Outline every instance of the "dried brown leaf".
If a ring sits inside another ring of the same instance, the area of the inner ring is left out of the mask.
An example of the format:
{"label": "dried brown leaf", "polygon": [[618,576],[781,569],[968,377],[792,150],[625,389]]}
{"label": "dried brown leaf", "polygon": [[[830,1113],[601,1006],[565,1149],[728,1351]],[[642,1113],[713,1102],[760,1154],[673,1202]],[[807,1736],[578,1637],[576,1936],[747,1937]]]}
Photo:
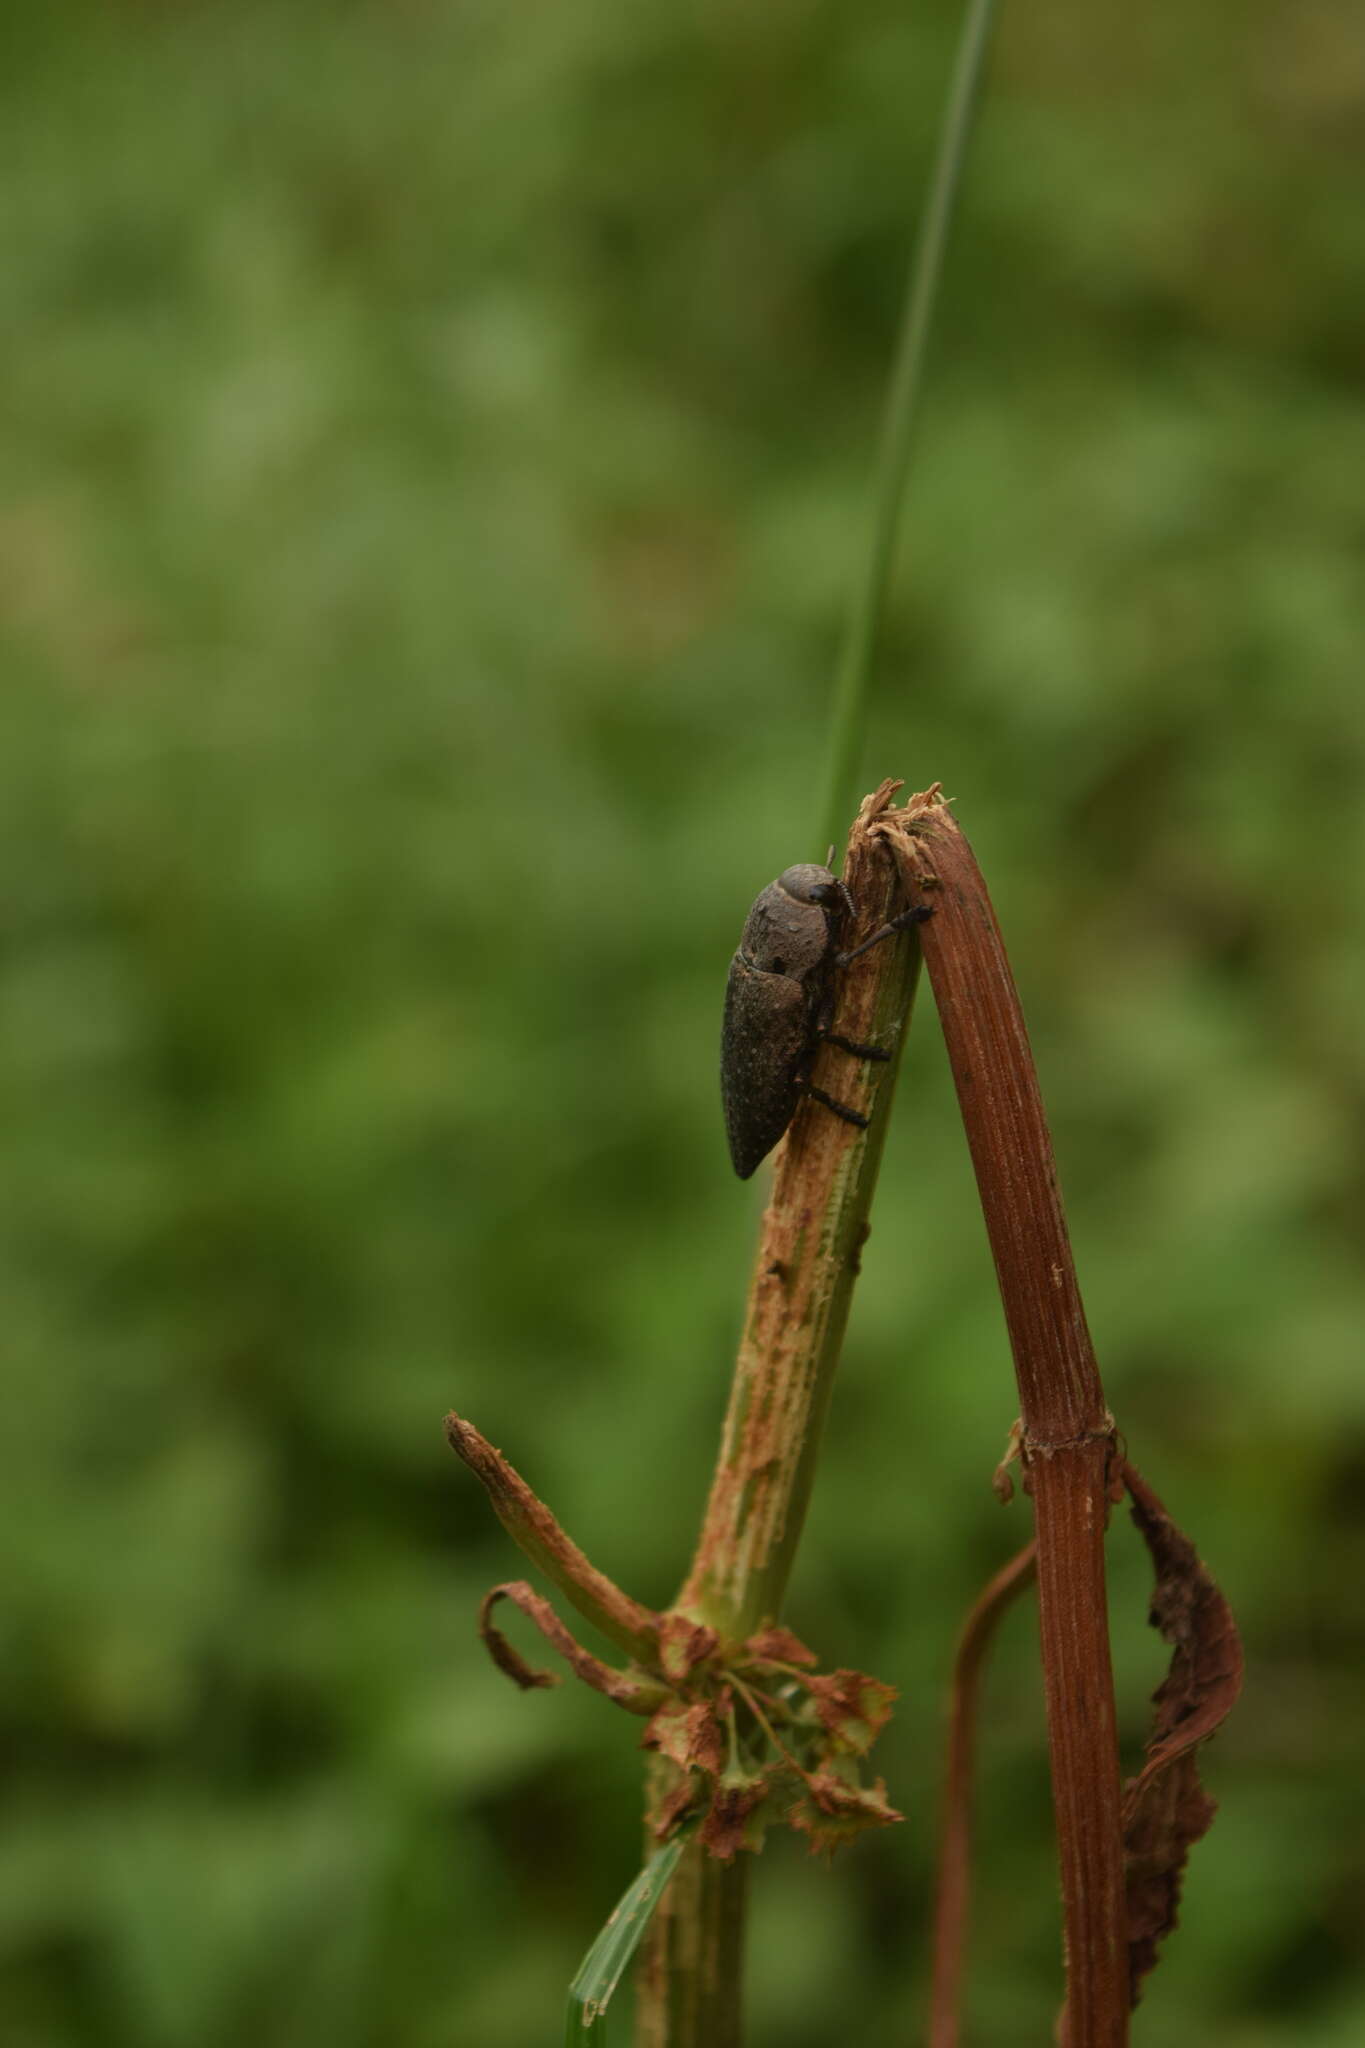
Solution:
{"label": "dried brown leaf", "polygon": [[719,1774],[725,1760],[725,1739],[712,1702],[704,1699],[689,1704],[673,1697],[660,1706],[650,1720],[640,1746],[658,1751],[683,1769],[698,1768],[712,1775]]}
{"label": "dried brown leaf", "polygon": [[788,1630],[778,1625],[764,1630],[748,1639],[744,1647],[746,1656],[756,1662],[775,1662],[810,1668],[818,1662],[816,1655]]}
{"label": "dried brown leaf", "polygon": [[1143,1976],[1154,1966],[1160,1941],[1176,1926],[1184,1870],[1190,1847],[1208,1830],[1217,1807],[1199,1782],[1196,1747],[1215,1732],[1237,1699],[1243,1676],[1243,1654],[1231,1608],[1189,1541],[1136,1470],[1124,1460],[1121,1473],[1132,1504],[1132,1515],[1151,1553],[1156,1579],[1149,1619],[1173,1649],[1169,1672],[1153,1697],[1156,1710],[1142,1771],[1124,1787],[1124,1825],[1131,2003],[1138,2003]]}
{"label": "dried brown leaf", "polygon": [[661,1801],[653,1821],[653,1834],[661,1841],[667,1840],[677,1825],[693,1808],[696,1797],[696,1782],[691,1773],[683,1772]]}
{"label": "dried brown leaf", "polygon": [[873,1787],[865,1787],[848,1781],[829,1770],[810,1775],[806,1780],[806,1797],[798,1800],[787,1816],[791,1825],[810,1836],[811,1853],[832,1852],[869,1828],[899,1822],[905,1817],[886,1802],[884,1780],[877,1780]]}
{"label": "dried brown leaf", "polygon": [[701,1840],[711,1854],[722,1861],[730,1861],[740,1848],[761,1849],[763,1828],[755,1822],[757,1814],[767,1798],[770,1788],[767,1777],[758,1775],[722,1779],[701,1832]]}
{"label": "dried brown leaf", "polygon": [[840,1669],[825,1676],[813,1676],[805,1681],[821,1722],[837,1746],[861,1755],[866,1754],[877,1735],[890,1719],[897,1693],[895,1688],[867,1674],[852,1669]]}

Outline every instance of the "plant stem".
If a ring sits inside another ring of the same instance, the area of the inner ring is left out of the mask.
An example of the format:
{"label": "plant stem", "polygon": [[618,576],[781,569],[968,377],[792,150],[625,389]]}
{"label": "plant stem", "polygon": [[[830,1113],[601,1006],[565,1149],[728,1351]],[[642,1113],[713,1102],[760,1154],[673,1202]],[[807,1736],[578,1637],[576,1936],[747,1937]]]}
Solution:
{"label": "plant stem", "polygon": [[948,1756],[938,1870],[928,2048],[957,2048],[959,1995],[965,1949],[970,1876],[972,1789],[978,1699],[986,1655],[1006,1610],[1035,1577],[1035,1545],[1030,1543],[995,1574],[975,1603],[962,1630],[955,1659],[950,1718]]}
{"label": "plant stem", "polygon": [[[880,1161],[886,1124],[917,975],[919,947],[904,934],[870,950],[847,970],[836,1028],[852,1040],[885,1045],[893,1057],[874,1065],[827,1044],[814,1077],[828,1092],[871,1115],[867,1131],[857,1131],[815,1102],[802,1105],[777,1156],[772,1196],[763,1223],[719,1458],[693,1564],[676,1604],[680,1611],[716,1628],[723,1639],[742,1640],[778,1617],[811,1492],[821,1432],[842,1343]],[[887,784],[865,803],[850,838],[844,873],[861,912],[856,937],[867,937],[901,906],[895,871],[879,855],[867,829],[897,785]]]}
{"label": "plant stem", "polygon": [[1072,1259],[1047,1125],[1017,992],[986,887],[968,843],[945,806],[938,805],[912,819],[900,812],[883,827],[900,863],[908,897],[933,902],[935,914],[923,928],[924,955],[944,1033],[994,1259],[1015,1363],[1023,1427],[1020,1447],[1035,1512],[1040,1627],[1066,1937],[1068,2048],[1119,2048],[1128,2038],[1127,1941],[1120,1786],[1106,1596],[1104,1541],[1114,1470],[1114,1425],[1106,1407]]}
{"label": "plant stem", "polygon": [[[888,1045],[894,1056],[878,1077],[863,1070],[870,1126],[857,1140],[815,1104],[801,1110],[779,1154],[773,1197],[766,1213],[718,1466],[694,1563],[677,1605],[729,1636],[743,1638],[779,1612],[813,1484],[819,1442],[864,1241],[894,1083],[918,976],[919,948],[905,938],[875,949],[850,971],[839,1028],[851,1038]],[[931,321],[995,0],[969,0],[904,307],[884,420],[866,569],[852,611],[834,691],[819,850],[840,840],[854,794],[868,690],[904,490]],[[686,1853],[655,1918],[637,2003],[636,2048],[737,2048],[741,2037],[742,1926],[749,1859],[721,1866],[693,1844]],[[885,784],[860,812],[843,873],[873,928],[897,905],[897,890],[874,863],[865,830],[897,785]],[[828,1088],[833,1068],[846,1096],[854,1075],[845,1056],[827,1047],[816,1080]],[[657,1806],[668,1785],[656,1768],[650,1803]]]}
{"label": "plant stem", "polygon": [[[731,1641],[743,1640],[779,1615],[814,1478],[820,1435],[839,1356],[918,971],[919,947],[912,934],[873,947],[844,974],[836,1028],[851,1039],[886,1046],[894,1056],[874,1065],[827,1044],[815,1071],[817,1084],[870,1116],[869,1128],[860,1132],[814,1102],[802,1105],[777,1155],[772,1197],[764,1219],[720,1454],[693,1564],[676,1606]],[[739,2042],[742,1953],[739,1936],[750,1858],[723,1866],[694,1845],[687,1850],[649,1933],[649,1959],[637,1995],[637,2048],[728,2048]],[[902,905],[895,870],[878,851],[871,829],[899,785],[889,781],[864,803],[850,838],[843,872],[861,912],[856,938],[868,936]],[[672,1783],[656,1766],[650,1787],[655,1809]]]}
{"label": "plant stem", "polygon": [[[693,1842],[688,1846],[651,1923],[636,1995],[635,2044],[644,2048],[740,2048],[742,2033],[741,1991],[744,1931],[751,1857],[742,1854],[729,1864],[716,1861]],[[651,1768],[651,1803],[657,1803],[668,1783],[666,1768],[656,1761]]]}
{"label": "plant stem", "polygon": [[820,851],[840,839],[853,798],[866,725],[866,705],[911,454],[928,343],[951,222],[995,10],[995,0],[969,0],[959,41],[947,106],[939,136],[928,197],[911,266],[882,426],[867,558],[852,607],[836,677],[821,815]]}

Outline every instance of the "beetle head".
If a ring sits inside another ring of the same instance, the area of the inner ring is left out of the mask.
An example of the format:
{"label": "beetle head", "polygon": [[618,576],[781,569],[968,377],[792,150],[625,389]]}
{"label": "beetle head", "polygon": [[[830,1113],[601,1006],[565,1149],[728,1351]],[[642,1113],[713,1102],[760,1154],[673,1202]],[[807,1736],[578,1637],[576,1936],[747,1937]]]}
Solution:
{"label": "beetle head", "polygon": [[834,876],[830,869],[816,864],[800,864],[785,871],[778,879],[778,886],[796,901],[814,904],[844,913],[850,919],[856,916],[856,908],[847,887]]}

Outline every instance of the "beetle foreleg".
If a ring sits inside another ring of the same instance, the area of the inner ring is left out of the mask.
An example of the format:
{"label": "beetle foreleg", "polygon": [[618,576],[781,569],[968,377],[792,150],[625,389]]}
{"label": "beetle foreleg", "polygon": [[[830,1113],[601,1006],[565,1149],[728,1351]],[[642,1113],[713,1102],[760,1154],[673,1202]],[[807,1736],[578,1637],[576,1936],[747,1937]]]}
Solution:
{"label": "beetle foreleg", "polygon": [[890,937],[925,921],[932,915],[932,906],[918,905],[906,910],[890,920],[876,932],[853,949],[836,954],[833,963],[838,968],[844,967],[877,944]]}

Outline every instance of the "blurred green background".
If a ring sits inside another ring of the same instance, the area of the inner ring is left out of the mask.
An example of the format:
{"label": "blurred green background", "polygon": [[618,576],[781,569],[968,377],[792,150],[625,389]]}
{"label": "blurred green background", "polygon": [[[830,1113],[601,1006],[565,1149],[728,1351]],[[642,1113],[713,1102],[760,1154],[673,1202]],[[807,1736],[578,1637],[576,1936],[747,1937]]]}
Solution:
{"label": "blurred green background", "polygon": [[[2,1190],[7,1411],[0,1928],[4,2048],[520,2048],[557,2039],[565,1983],[638,1857],[639,1731],[593,1695],[516,1696],[476,1649],[476,1599],[520,1562],[439,1431],[454,1404],[507,1451],[600,1564],[654,1603],[680,1580],[710,1473],[760,1198],[729,1175],[713,1071],[724,970],[750,897],[813,842],[828,678],[863,539],[868,472],[909,242],[958,16],[945,0],[308,4],[62,4],[6,11],[0,37],[3,223]],[[1365,1421],[1362,530],[1365,526],[1365,30],[1329,0],[1159,1],[1007,5],[950,264],[863,782],[944,779],[990,877],[1030,1013],[1093,1329],[1130,1450],[1225,1583],[1247,1639],[1246,1700],[1207,1760],[1222,1817],[1192,1863],[1183,1926],[1138,2016],[1140,2041],[1353,2044],[1365,2034]],[[998,1307],[931,1006],[921,1003],[789,1621],[829,1660],[875,1670],[904,1695],[879,1759],[908,1822],[826,1868],[775,1838],[755,1874],[754,2043],[920,2039],[942,1685],[960,1611],[1027,1527],[988,1487],[1016,1403]],[[1059,1943],[1035,1639],[1025,1611],[1008,1624],[992,1678],[969,2023],[981,2045],[1050,2039]],[[1125,1519],[1113,1532],[1116,1651],[1130,1758],[1163,1660],[1144,1627],[1147,1567]]]}

